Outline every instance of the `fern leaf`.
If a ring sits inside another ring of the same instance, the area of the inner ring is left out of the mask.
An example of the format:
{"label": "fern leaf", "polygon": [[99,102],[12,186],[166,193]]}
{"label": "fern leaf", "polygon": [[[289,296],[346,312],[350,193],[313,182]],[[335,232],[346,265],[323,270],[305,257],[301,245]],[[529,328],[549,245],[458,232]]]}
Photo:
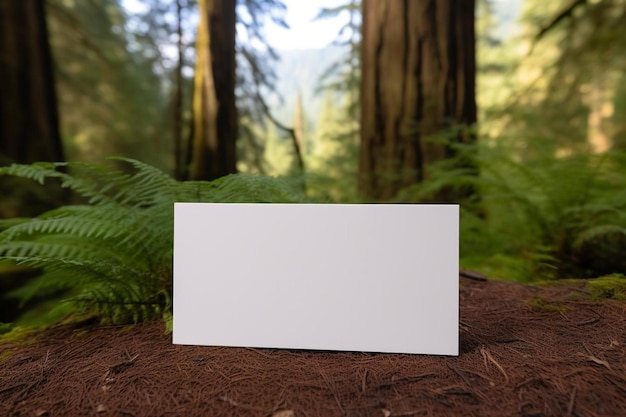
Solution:
{"label": "fern leaf", "polygon": [[13,164],[6,167],[0,167],[0,175],[6,175],[24,178],[33,180],[43,185],[47,178],[57,177],[55,178],[64,177],[64,175],[56,170],[57,164],[40,162],[31,165]]}
{"label": "fern leaf", "polygon": [[592,242],[602,239],[609,238],[616,235],[621,235],[626,237],[626,228],[619,225],[606,224],[589,228],[578,235],[578,236],[574,243],[574,248],[580,249],[585,243]]}
{"label": "fern leaf", "polygon": [[155,167],[128,158],[112,158],[131,167],[131,172],[127,173],[109,166],[86,163],[77,163],[22,165],[0,168],[0,175],[15,175],[41,182],[51,177],[86,200],[86,204],[69,205],[48,212],[36,218],[7,221],[0,221],[0,261],[7,261],[43,270],[43,274],[12,293],[24,301],[37,294],[60,292],[82,308],[94,310],[101,319],[115,321],[138,321],[158,315],[171,316],[171,279],[173,240],[173,206],[176,201],[216,202],[298,202],[303,200],[296,187],[287,180],[245,175],[233,175],[211,182],[177,182]]}

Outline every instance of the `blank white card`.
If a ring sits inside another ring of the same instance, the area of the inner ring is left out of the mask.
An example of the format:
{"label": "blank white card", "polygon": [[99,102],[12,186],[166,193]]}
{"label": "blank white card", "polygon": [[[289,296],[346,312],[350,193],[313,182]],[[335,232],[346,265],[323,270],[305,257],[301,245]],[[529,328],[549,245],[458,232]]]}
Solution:
{"label": "blank white card", "polygon": [[376,205],[175,203],[174,251],[173,338],[174,344],[353,351],[421,354],[458,355],[458,263],[459,207],[455,205]]}

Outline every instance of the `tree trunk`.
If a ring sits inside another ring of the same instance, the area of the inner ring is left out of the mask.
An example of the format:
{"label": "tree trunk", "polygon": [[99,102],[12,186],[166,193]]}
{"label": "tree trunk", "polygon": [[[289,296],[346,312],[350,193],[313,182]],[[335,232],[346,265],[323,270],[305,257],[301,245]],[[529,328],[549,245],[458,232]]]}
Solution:
{"label": "tree trunk", "polygon": [[[429,178],[431,164],[451,156],[453,152],[449,144],[431,140],[444,134],[449,141],[470,143],[476,139],[467,128],[476,123],[474,0],[363,0],[362,80],[361,89],[361,144],[359,190],[366,197],[373,200],[385,200],[393,197],[401,189]],[[457,196],[447,193],[436,197],[440,200],[455,200]]]}
{"label": "tree trunk", "polygon": [[183,99],[184,80],[183,78],[184,54],[182,17],[183,7],[182,0],[176,0],[177,36],[177,49],[178,54],[177,65],[175,73],[174,93],[172,110],[173,122],[172,132],[173,142],[174,164],[173,168],[174,176],[177,180],[181,180],[185,179],[183,175],[183,167],[184,163],[183,156]]}
{"label": "tree trunk", "polygon": [[198,31],[196,72],[194,84],[192,157],[191,178],[197,180],[210,180],[236,172],[236,139],[238,131],[237,115],[235,99],[235,29],[236,17],[235,12],[236,0],[199,0],[200,22]]}
{"label": "tree trunk", "polygon": [[[596,71],[591,76],[592,78],[589,84],[589,89],[587,100],[589,111],[587,119],[587,139],[590,149],[594,153],[599,154],[609,151],[612,147],[609,131],[610,118],[612,115],[613,109],[606,77],[602,77]],[[566,149],[564,154],[568,153]]]}
{"label": "tree trunk", "polygon": [[64,154],[59,129],[59,122],[51,52],[48,37],[43,0],[1,0],[0,6],[0,165],[10,162],[27,163],[38,161],[64,161]]}
{"label": "tree trunk", "polygon": [[294,113],[294,120],[293,137],[294,151],[300,175],[305,176],[305,164],[304,159],[308,154],[308,145],[306,116],[304,112],[304,107],[302,101],[302,95],[299,88],[297,91],[296,103]]}

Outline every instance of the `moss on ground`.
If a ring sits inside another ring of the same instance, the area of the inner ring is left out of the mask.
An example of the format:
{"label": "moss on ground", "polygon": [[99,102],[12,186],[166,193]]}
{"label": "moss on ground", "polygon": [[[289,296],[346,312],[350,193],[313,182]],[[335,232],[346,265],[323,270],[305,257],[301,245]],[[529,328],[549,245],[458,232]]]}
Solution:
{"label": "moss on ground", "polygon": [[611,275],[594,279],[587,280],[587,284],[586,286],[590,291],[592,299],[611,299],[621,301],[626,301],[626,276],[619,274],[621,275]]}
{"label": "moss on ground", "polygon": [[563,286],[578,287],[581,291],[573,292],[567,299],[573,301],[588,299],[599,301],[609,299],[621,301],[626,301],[626,276],[619,274],[613,274],[611,275],[588,279],[564,279],[543,281],[533,284],[542,287],[558,287]]}
{"label": "moss on ground", "polygon": [[529,306],[533,311],[542,312],[546,312],[565,313],[569,311],[567,307],[559,303],[550,302],[540,297],[536,296],[531,298],[528,302]]}

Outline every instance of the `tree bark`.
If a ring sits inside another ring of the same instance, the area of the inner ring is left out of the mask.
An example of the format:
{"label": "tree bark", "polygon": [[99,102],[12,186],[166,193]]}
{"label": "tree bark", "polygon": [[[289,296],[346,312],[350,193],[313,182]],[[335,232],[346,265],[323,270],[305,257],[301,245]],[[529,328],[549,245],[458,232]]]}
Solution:
{"label": "tree bark", "polygon": [[307,128],[306,121],[306,116],[304,112],[304,107],[302,101],[301,91],[298,88],[294,113],[294,126],[293,131],[294,135],[293,139],[294,151],[300,175],[305,175],[305,166],[304,159],[307,154],[308,156],[308,147],[309,147],[306,129]]}
{"label": "tree bark", "polygon": [[177,180],[181,180],[185,179],[183,175],[183,167],[184,163],[183,156],[183,99],[184,80],[183,78],[184,54],[182,16],[183,8],[182,0],[176,0],[177,40],[177,49],[178,54],[177,65],[175,73],[175,78],[173,104],[173,136],[173,142],[174,164],[173,170],[174,176]]}
{"label": "tree bark", "polygon": [[2,0],[0,6],[0,165],[11,162],[30,163],[37,161],[61,161],[65,159],[60,134],[52,55],[50,48],[43,0]]}
{"label": "tree bark", "polygon": [[191,178],[197,180],[210,180],[236,172],[236,139],[238,131],[235,91],[236,68],[235,63],[235,48],[236,0],[199,0],[200,22],[198,31],[196,73],[194,82],[192,160]]}
{"label": "tree bark", "polygon": [[[453,152],[449,145],[431,139],[446,134],[448,140],[467,143],[474,142],[475,136],[466,129],[476,123],[475,85],[475,57],[474,0],[363,0],[362,80],[361,87],[361,144],[359,184],[360,193],[371,200],[385,200],[393,197],[404,187],[423,181],[431,175],[429,168],[434,162],[450,157]],[[449,194],[438,199],[454,200],[455,196]]]}

